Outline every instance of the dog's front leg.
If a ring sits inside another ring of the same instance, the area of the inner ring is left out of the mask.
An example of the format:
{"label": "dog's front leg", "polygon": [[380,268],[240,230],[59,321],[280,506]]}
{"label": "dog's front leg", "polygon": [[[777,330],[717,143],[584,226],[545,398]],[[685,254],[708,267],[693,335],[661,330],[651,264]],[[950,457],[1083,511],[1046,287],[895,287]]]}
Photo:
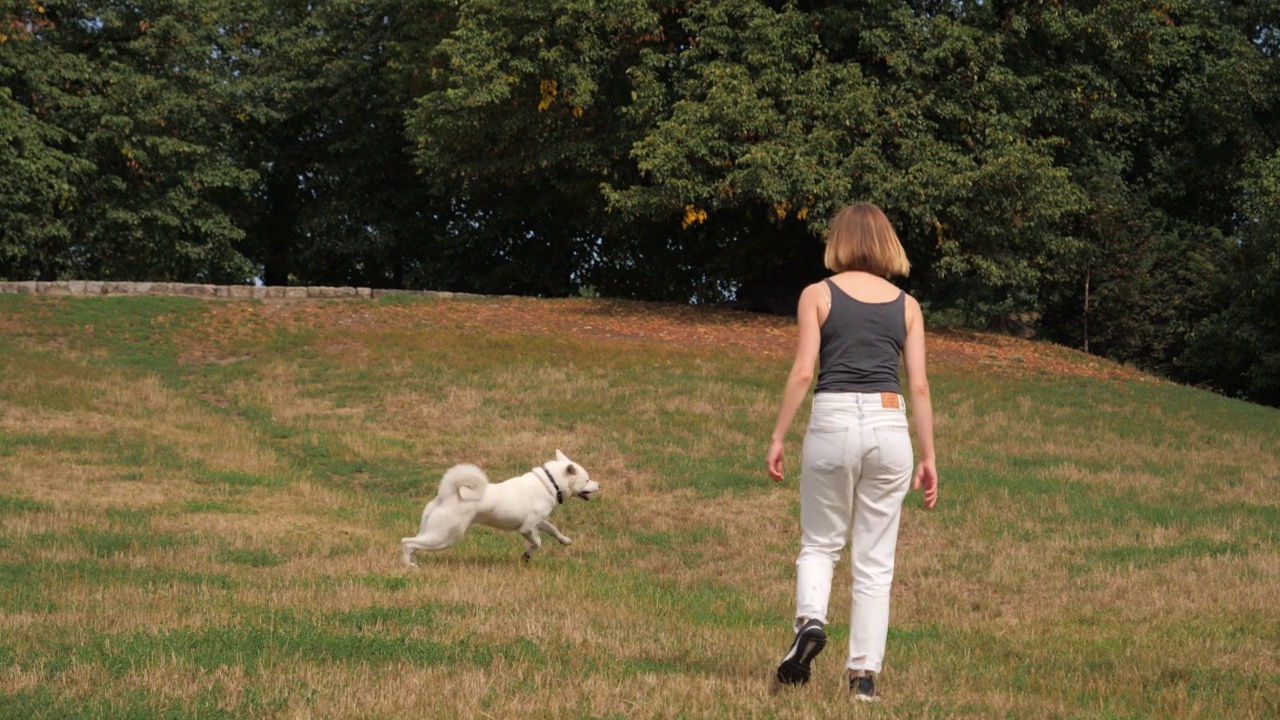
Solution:
{"label": "dog's front leg", "polygon": [[526,562],[530,561],[533,556],[541,547],[541,539],[536,527],[525,531],[521,531],[521,535],[527,540],[529,546],[523,554],[523,558]]}
{"label": "dog's front leg", "polygon": [[568,545],[572,542],[570,538],[561,533],[557,528],[552,525],[549,521],[543,520],[538,524],[538,529],[550,534],[559,542],[564,545]]}

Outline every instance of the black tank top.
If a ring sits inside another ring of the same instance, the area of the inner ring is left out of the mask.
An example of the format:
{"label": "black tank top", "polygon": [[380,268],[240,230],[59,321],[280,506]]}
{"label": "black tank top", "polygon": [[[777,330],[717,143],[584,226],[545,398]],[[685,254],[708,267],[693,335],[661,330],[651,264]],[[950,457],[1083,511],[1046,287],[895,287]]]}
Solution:
{"label": "black tank top", "polygon": [[821,328],[819,370],[815,393],[830,392],[901,392],[898,370],[900,357],[905,340],[904,291],[891,301],[880,303],[864,303],[850,296],[828,278],[831,301],[830,311]]}

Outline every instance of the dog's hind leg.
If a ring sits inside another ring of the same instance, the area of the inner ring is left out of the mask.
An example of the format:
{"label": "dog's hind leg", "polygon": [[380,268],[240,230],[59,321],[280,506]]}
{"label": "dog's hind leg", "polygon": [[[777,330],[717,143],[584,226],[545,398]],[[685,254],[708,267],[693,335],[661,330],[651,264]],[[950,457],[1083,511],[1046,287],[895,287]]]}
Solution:
{"label": "dog's hind leg", "polygon": [[441,538],[437,535],[424,534],[413,537],[407,537],[401,539],[401,562],[407,566],[417,566],[412,556],[414,552],[419,550],[432,551],[443,550],[453,546],[457,542],[458,536]]}
{"label": "dog's hind leg", "polygon": [[412,556],[415,551],[421,550],[434,551],[443,550],[453,546],[464,534],[472,519],[474,512],[462,513],[451,512],[447,509],[438,509],[424,518],[421,531],[417,536],[401,538],[401,560],[403,564],[410,566],[416,565]]}
{"label": "dog's hind leg", "polygon": [[417,537],[401,538],[400,558],[403,565],[415,568],[419,564],[413,559],[413,554],[416,550],[423,549],[421,550],[429,549]]}
{"label": "dog's hind leg", "polygon": [[441,503],[441,499],[438,497],[426,504],[422,513],[420,521],[419,534],[423,534],[427,532],[428,525],[427,524],[430,517],[433,512]]}
{"label": "dog's hind leg", "polygon": [[547,521],[543,520],[538,524],[538,529],[550,534],[559,542],[564,545],[568,545],[572,542],[570,538],[561,533],[557,528]]}
{"label": "dog's hind leg", "polygon": [[413,552],[417,548],[408,544],[414,538],[402,538],[401,543],[400,558],[403,565],[414,568],[417,564],[413,558]]}

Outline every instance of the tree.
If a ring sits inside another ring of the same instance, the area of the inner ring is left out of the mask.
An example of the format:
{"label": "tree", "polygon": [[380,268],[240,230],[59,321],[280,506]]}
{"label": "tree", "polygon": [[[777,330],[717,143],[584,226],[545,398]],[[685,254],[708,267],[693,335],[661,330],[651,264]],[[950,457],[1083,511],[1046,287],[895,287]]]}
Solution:
{"label": "tree", "polygon": [[228,163],[219,146],[228,121],[224,101],[230,89],[213,71],[221,30],[217,9],[189,2],[89,3],[51,7],[10,1],[3,12],[14,35],[0,46],[5,115],[21,129],[20,152],[9,162],[27,177],[26,186],[37,194],[19,193],[0,202],[17,221],[4,231],[9,263],[0,273],[9,277],[245,281],[251,267],[234,247],[242,234],[214,199],[218,190],[243,186],[250,176]]}
{"label": "tree", "polygon": [[915,268],[907,284],[936,320],[982,324],[993,314],[1027,313],[1050,339],[1241,395],[1271,397],[1273,359],[1245,347],[1272,342],[1275,159],[1280,138],[1280,7],[1268,0],[1095,0],[1085,3],[959,0],[465,0],[292,0],[264,5],[235,0],[100,0],[47,7],[30,0],[0,1],[0,277],[76,277],[345,284],[557,296],[593,292],[612,297],[718,302],[789,314],[801,287],[821,276],[822,235],[828,214],[852,200],[871,200],[893,218]]}
{"label": "tree", "polygon": [[1260,53],[1248,28],[1224,6],[1189,2],[1164,4],[1153,8],[1135,0],[1108,0],[1083,10],[1063,7],[1039,8],[1021,18],[1031,39],[1017,65],[1038,68],[1046,81],[1039,102],[1048,109],[1036,131],[1065,139],[1054,163],[1071,171],[1074,185],[1088,192],[1088,209],[1076,217],[1073,233],[1087,244],[1078,264],[1063,266],[1045,293],[1043,327],[1048,337],[1164,373],[1173,372],[1191,330],[1213,311],[1220,298],[1239,216],[1243,170],[1251,154],[1275,147],[1274,94],[1266,78],[1274,74],[1275,60]]}
{"label": "tree", "polygon": [[[611,243],[639,237],[637,225],[620,222],[606,214],[599,184],[636,172],[626,157],[636,134],[619,110],[630,98],[626,73],[645,45],[663,42],[659,16],[642,0],[547,0],[529,3],[480,0],[464,3],[426,2],[428,11],[450,18],[451,32],[419,57],[418,77],[424,88],[409,115],[409,133],[416,147],[414,159],[437,195],[451,197],[445,235],[438,247],[445,255],[466,260],[468,269],[456,277],[462,289],[548,295],[570,295],[592,282],[595,266],[612,252]],[[662,259],[656,256],[639,271],[663,274]]]}
{"label": "tree", "polygon": [[733,0],[692,4],[687,13],[672,9],[664,36],[674,40],[645,49],[630,72],[633,100],[621,110],[638,131],[630,152],[639,171],[603,184],[609,211],[629,220],[645,222],[666,231],[634,248],[685,269],[689,284],[685,295],[712,302],[732,298],[753,307],[791,312],[800,287],[822,275],[821,242],[815,230],[877,161],[870,149],[875,90],[856,71],[827,62],[808,17],[792,6],[776,11],[759,2]]}
{"label": "tree", "polygon": [[1184,377],[1233,395],[1272,406],[1280,406],[1280,314],[1275,311],[1280,305],[1280,151],[1266,159],[1253,163],[1244,185],[1247,199],[1244,209],[1247,220],[1241,230],[1237,251],[1231,259],[1231,279],[1219,310],[1203,320],[1189,335],[1189,349],[1178,358],[1179,370]]}
{"label": "tree", "polygon": [[66,131],[42,121],[36,109],[14,98],[14,88],[36,56],[29,45],[37,42],[36,35],[46,30],[48,21],[34,2],[5,2],[0,8],[0,169],[0,273],[0,279],[53,279],[64,262],[59,259],[72,239],[72,231],[64,210],[76,191],[78,179],[90,169],[89,163],[60,149],[69,144]]}
{"label": "tree", "polygon": [[246,192],[228,201],[246,235],[242,249],[259,266],[266,284],[350,284],[383,287],[413,287],[422,271],[420,248],[440,223],[431,215],[442,203],[432,198],[410,162],[404,115],[410,100],[410,80],[393,66],[401,44],[415,33],[433,31],[431,20],[417,23],[401,3],[382,1],[329,0],[325,2],[283,2],[252,6],[239,15],[226,52],[228,72],[238,85],[235,134],[228,139],[228,151],[238,165],[255,173],[256,179]]}

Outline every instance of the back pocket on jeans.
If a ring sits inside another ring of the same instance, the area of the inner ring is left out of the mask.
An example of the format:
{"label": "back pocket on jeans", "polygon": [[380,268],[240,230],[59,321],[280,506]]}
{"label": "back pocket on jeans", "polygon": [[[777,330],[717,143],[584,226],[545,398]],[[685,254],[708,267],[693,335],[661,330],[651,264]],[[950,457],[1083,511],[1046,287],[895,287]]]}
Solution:
{"label": "back pocket on jeans", "polygon": [[877,449],[881,467],[886,475],[899,476],[911,473],[913,462],[913,451],[908,427],[880,427],[874,429],[877,443]]}
{"label": "back pocket on jeans", "polygon": [[845,427],[811,427],[807,429],[804,439],[802,451],[802,464],[821,475],[830,473],[843,469],[845,462],[845,454],[849,430]]}

